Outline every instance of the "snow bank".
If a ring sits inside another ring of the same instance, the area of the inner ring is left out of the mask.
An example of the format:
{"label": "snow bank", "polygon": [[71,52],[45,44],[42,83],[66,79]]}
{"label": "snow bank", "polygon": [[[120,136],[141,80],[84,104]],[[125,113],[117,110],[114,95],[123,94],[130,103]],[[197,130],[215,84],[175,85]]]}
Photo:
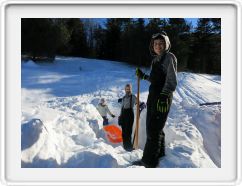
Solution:
{"label": "snow bank", "polygon": [[190,108],[186,109],[191,111],[190,112],[192,116],[192,120],[194,124],[201,133],[203,137],[203,141],[204,147],[206,151],[215,164],[219,167],[221,167],[221,115],[221,107],[219,106],[212,106],[214,107],[208,106],[203,106],[199,108]]}
{"label": "snow bank", "polygon": [[40,133],[42,133],[43,128],[43,124],[41,120],[37,119],[33,119],[28,122],[21,125],[21,150],[22,150],[26,149],[30,147],[39,140]]}
{"label": "snow bank", "polygon": [[[111,111],[117,116],[119,116],[121,108],[117,100],[124,95],[124,85],[128,83],[133,84],[133,92],[136,93],[136,89],[135,68],[118,62],[79,58],[68,58],[60,57],[52,64],[36,64],[30,61],[22,64],[22,121],[21,125],[22,139],[21,143],[22,157],[22,167],[53,167],[64,168],[70,167],[91,168],[98,167],[102,168],[115,167],[126,167],[137,168],[134,166],[130,166],[131,162],[141,158],[146,139],[146,132],[145,128],[146,118],[146,109],[143,110],[140,116],[140,136],[139,142],[140,149],[132,152],[127,152],[123,149],[122,144],[112,144],[108,142],[102,129],[102,119],[95,107],[101,97],[105,98]],[[187,167],[191,168],[200,167],[221,167],[221,137],[220,133],[221,127],[221,109],[219,105],[203,106],[199,106],[200,103],[209,102],[216,102],[221,100],[220,95],[221,88],[220,81],[220,76],[213,76],[201,74],[183,73],[178,73],[178,86],[174,94],[174,98],[168,120],[164,130],[166,135],[166,152],[167,156],[161,160],[159,166],[168,168]],[[146,102],[148,94],[148,82],[142,81],[140,89],[140,100]],[[113,124],[117,124],[118,117],[113,118],[109,118],[109,122]]]}

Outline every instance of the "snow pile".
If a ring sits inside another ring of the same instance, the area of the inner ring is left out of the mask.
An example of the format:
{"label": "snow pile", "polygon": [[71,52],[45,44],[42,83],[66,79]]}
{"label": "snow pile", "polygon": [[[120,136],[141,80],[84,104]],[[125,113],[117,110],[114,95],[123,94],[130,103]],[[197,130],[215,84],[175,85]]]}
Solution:
{"label": "snow pile", "polygon": [[[105,98],[111,111],[118,117],[121,108],[117,100],[124,95],[124,88],[125,84],[129,83],[133,84],[133,92],[136,93],[136,87],[135,68],[118,62],[79,58],[68,58],[60,57],[52,64],[36,64],[30,61],[26,63],[22,63],[22,118],[21,133],[22,167],[100,167],[104,168],[111,167],[129,167],[131,162],[141,158],[146,139],[145,129],[146,109],[143,110],[140,117],[140,149],[132,152],[127,152],[123,149],[122,144],[112,144],[108,142],[102,129],[102,119],[95,107],[101,97]],[[221,126],[221,109],[220,105],[199,106],[200,103],[220,101],[221,81],[219,76],[215,76],[187,73],[178,73],[178,86],[174,96],[172,107],[165,129],[166,137],[166,152],[167,156],[160,161],[159,167],[221,167],[221,154],[220,156],[221,138],[220,134]],[[148,82],[141,81],[141,89],[140,100],[146,102],[148,94]],[[110,123],[117,124],[117,117],[109,119]]]}
{"label": "snow pile", "polygon": [[41,120],[37,119],[32,119],[32,120],[26,123],[21,125],[21,150],[22,150],[26,149],[30,147],[39,140],[40,133],[42,133],[43,128],[43,124]]}

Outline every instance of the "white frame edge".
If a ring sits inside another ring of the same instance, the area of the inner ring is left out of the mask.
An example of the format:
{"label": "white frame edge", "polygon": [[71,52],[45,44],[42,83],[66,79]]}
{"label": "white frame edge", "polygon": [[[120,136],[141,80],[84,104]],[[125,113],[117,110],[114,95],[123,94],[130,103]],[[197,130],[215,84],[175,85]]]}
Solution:
{"label": "white frame edge", "polygon": [[[241,25],[242,17],[242,2],[238,0],[206,0],[202,1],[184,0],[169,0],[171,1],[163,0],[154,0],[150,1],[146,0],[130,0],[132,1],[124,0],[119,0],[115,1],[109,0],[82,0],[84,1],[72,0],[71,1],[65,0],[52,1],[45,0],[41,1],[39,0],[33,1],[23,0],[11,0],[9,1],[5,1],[1,3],[1,48],[0,57],[1,61],[0,68],[1,76],[0,74],[1,90],[0,94],[1,106],[0,118],[1,124],[1,146],[0,150],[1,154],[0,164],[1,164],[0,170],[1,178],[0,183],[3,185],[67,185],[147,185],[147,183],[150,185],[221,185],[240,185],[242,182],[242,160],[242,152],[241,148],[242,144],[242,128],[240,124],[242,123],[242,118],[241,114],[242,108],[242,66],[241,53],[238,51],[242,51],[242,39],[241,35],[242,31]],[[5,172],[6,168],[5,159],[6,156],[5,151],[6,146],[5,137],[5,124],[6,118],[5,109],[6,105],[5,96],[6,95],[5,90],[6,83],[5,76],[5,65],[6,53],[5,48],[6,44],[5,35],[5,14],[7,6],[12,5],[66,5],[64,4],[72,5],[78,4],[79,5],[86,5],[84,4],[97,5],[102,4],[107,5],[111,4],[114,5],[125,4],[129,5],[134,4],[153,4],[190,5],[206,5],[223,4],[232,5],[236,7],[237,13],[237,35],[236,33],[237,41],[237,65],[237,83],[237,106],[236,104],[237,112],[237,161],[237,171],[236,180],[229,182],[188,182],[159,182],[153,183],[143,182],[99,182],[75,182],[77,183],[69,182],[9,182],[6,178]]]}
{"label": "white frame edge", "polygon": [[0,161],[1,166],[0,170],[1,176],[1,184],[7,185],[7,181],[5,175],[5,104],[6,106],[5,101],[5,36],[5,10],[7,3],[6,5],[6,2],[1,5],[1,29],[2,27],[0,34],[1,32],[1,42],[2,40],[0,47],[1,45],[1,65],[0,63],[1,74],[0,78],[1,82],[1,94],[0,92],[1,98],[1,110],[0,114],[1,126],[1,150],[0,148],[1,156],[1,163]]}
{"label": "white frame edge", "polygon": [[242,149],[241,151],[242,143],[242,129],[241,125],[242,119],[241,113],[242,109],[242,68],[241,61],[242,63],[241,52],[238,51],[241,51],[242,49],[242,36],[241,38],[242,30],[242,26],[241,22],[242,16],[242,12],[241,14],[242,6],[241,8],[242,3],[240,2],[238,2],[237,7],[237,179],[235,184],[238,185],[242,184],[242,160],[241,162],[242,156]]}

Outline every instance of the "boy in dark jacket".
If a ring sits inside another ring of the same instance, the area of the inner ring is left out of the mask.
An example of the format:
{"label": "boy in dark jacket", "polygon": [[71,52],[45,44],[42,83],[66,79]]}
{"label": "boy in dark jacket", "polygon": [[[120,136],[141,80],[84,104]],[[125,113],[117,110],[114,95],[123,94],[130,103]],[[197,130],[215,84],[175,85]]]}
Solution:
{"label": "boy in dark jacket", "polygon": [[138,67],[136,70],[136,75],[142,79],[147,80],[151,83],[149,89],[149,93],[147,103],[147,109],[146,128],[147,138],[144,150],[142,159],[133,163],[133,165],[145,166],[147,168],[156,168],[159,162],[159,158],[165,156],[165,134],[163,130],[166,122],[172,101],[173,95],[177,85],[177,60],[174,54],[169,51],[171,46],[167,33],[163,32],[153,35],[150,44],[150,52],[154,57],[152,61],[151,70],[150,75],[144,74]]}

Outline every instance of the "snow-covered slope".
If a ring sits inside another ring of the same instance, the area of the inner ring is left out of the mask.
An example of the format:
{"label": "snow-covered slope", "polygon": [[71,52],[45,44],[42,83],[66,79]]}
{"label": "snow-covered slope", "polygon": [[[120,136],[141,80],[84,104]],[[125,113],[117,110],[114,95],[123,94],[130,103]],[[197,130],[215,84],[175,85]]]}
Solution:
{"label": "snow-covered slope", "polygon": [[[122,144],[113,145],[108,142],[102,129],[102,120],[95,107],[101,97],[106,99],[110,109],[116,116],[120,114],[120,106],[116,100],[124,95],[124,85],[131,82],[133,86],[133,92],[136,93],[136,87],[135,68],[119,62],[96,60],[92,59],[59,57],[53,64],[36,64],[30,61],[26,63],[22,63],[22,118],[21,133],[22,167],[129,167],[131,162],[142,157],[142,150],[146,141],[145,127],[146,109],[141,113],[140,120],[140,149],[132,152],[127,152],[122,148]],[[199,103],[220,101],[221,81],[219,76],[214,76],[201,74],[183,73],[178,73],[178,86],[174,95],[173,103],[165,129],[166,137],[166,152],[167,156],[160,161],[159,167],[221,167],[221,157],[220,153],[221,141],[220,131],[221,129],[221,105],[199,106]],[[140,100],[146,102],[148,91],[148,82],[142,80]],[[109,118],[110,123],[117,124],[117,117]]]}

